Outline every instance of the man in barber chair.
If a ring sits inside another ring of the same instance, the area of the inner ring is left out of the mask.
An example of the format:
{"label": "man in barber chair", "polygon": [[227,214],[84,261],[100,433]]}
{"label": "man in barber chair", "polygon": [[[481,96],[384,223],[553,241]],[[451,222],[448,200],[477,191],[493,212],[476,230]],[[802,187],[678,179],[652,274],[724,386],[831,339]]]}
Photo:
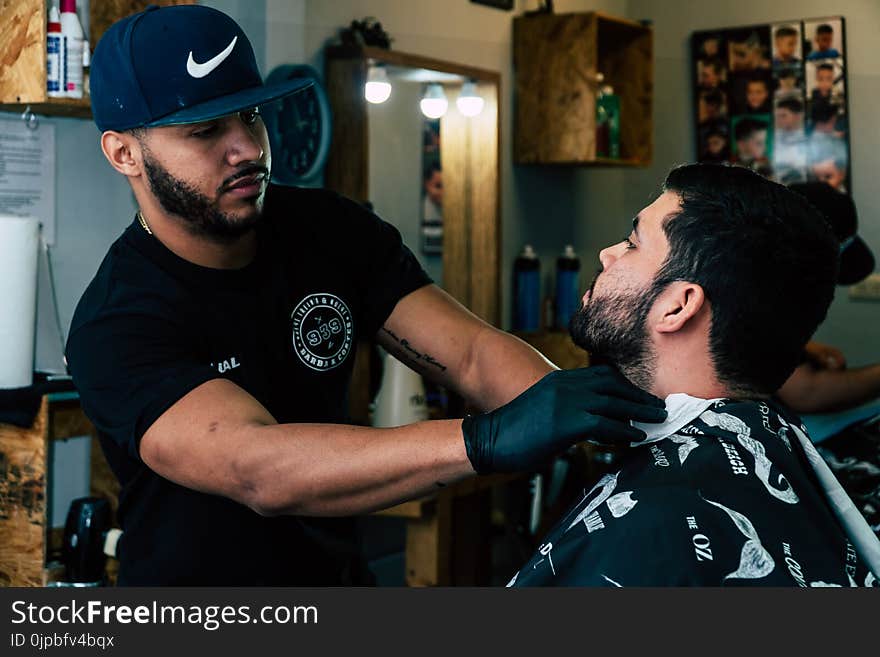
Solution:
{"label": "man in barber chair", "polygon": [[571,326],[573,339],[599,359],[616,366],[634,384],[666,400],[668,421],[646,428],[648,439],[624,452],[611,472],[589,487],[513,579],[510,585],[676,586],[845,586],[874,584],[880,567],[880,543],[817,455],[798,418],[772,401],[772,396],[799,363],[804,346],[826,314],[837,278],[838,242],[821,215],[799,195],[744,168],[713,165],[689,165],[672,170],[659,197],[636,217],[630,236],[600,253],[601,269]]}

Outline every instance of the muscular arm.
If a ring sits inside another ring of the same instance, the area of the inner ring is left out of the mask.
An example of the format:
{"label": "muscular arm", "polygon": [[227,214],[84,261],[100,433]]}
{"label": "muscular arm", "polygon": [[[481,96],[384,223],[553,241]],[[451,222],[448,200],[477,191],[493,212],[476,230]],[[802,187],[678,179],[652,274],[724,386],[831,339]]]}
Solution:
{"label": "muscular arm", "polygon": [[399,359],[417,371],[455,391],[482,410],[490,410],[508,402],[556,367],[533,348],[517,338],[485,323],[436,286],[431,285],[419,289],[400,300],[378,335],[380,344]]}
{"label": "muscular arm", "polygon": [[[423,288],[400,301],[384,327],[390,349],[485,407],[505,406],[488,415],[470,418],[464,431],[462,420],[430,421],[388,429],[322,424],[279,424],[257,400],[229,380],[213,379],[196,387],[163,413],[142,436],[139,452],[145,464],[162,476],[185,487],[234,499],[263,515],[353,515],[386,507],[479,472],[507,472],[527,469],[578,441],[597,435],[627,443],[644,438],[644,433],[630,426],[629,420],[660,422],[666,414],[661,401],[634,387],[609,367],[571,370],[544,377],[553,367],[533,349],[477,320],[436,288]],[[537,379],[543,380],[513,401],[505,405]]]}
{"label": "muscular arm", "polygon": [[372,511],[420,495],[474,473],[465,451],[460,420],[426,422],[399,428],[379,429],[340,425],[312,424],[277,424],[269,412],[247,392],[228,380],[216,379],[200,385],[177,402],[148,429],[141,440],[140,453],[146,465],[165,478],[195,490],[231,498],[264,515],[350,515]]}

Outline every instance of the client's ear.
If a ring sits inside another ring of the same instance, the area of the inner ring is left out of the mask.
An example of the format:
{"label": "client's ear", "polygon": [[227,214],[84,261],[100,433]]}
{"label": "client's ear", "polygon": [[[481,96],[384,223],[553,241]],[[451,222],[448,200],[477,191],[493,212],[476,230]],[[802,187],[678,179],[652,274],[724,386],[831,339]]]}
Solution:
{"label": "client's ear", "polygon": [[653,324],[655,331],[662,333],[671,333],[679,331],[686,327],[689,321],[702,310],[706,301],[703,289],[699,284],[682,281],[676,281],[668,286],[659,296],[654,307],[658,311],[657,318]]}

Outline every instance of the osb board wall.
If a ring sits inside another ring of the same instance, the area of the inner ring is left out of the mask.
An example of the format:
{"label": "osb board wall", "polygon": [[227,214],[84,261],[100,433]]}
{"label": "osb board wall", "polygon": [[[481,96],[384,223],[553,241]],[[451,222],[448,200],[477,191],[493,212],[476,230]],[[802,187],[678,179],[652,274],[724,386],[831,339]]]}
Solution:
{"label": "osb board wall", "polygon": [[46,79],[45,51],[46,37],[46,23],[45,0],[0,0],[0,64],[0,103],[37,102],[45,99]]}
{"label": "osb board wall", "polygon": [[621,106],[620,129],[621,158],[649,163],[653,154],[653,131],[652,110],[653,88],[653,32],[648,28],[601,17],[598,20],[599,44],[598,67],[619,97]]}
{"label": "osb board wall", "polygon": [[43,582],[43,572],[46,548],[47,502],[47,456],[48,444],[47,399],[45,396],[34,424],[29,430],[0,423],[0,586],[41,586]]}
{"label": "osb board wall", "polygon": [[514,20],[514,62],[516,86],[514,159],[519,163],[574,162],[595,159],[595,96],[597,88],[596,16],[592,13],[519,17]]}
{"label": "osb board wall", "polygon": [[651,28],[635,22],[595,12],[518,17],[514,22],[514,61],[516,88],[514,148],[515,161],[519,163],[578,164],[615,163],[608,158],[596,159],[595,126],[595,102],[600,86],[610,84],[620,99],[621,107],[620,157],[616,163],[635,165],[649,165],[652,154],[653,39]]}

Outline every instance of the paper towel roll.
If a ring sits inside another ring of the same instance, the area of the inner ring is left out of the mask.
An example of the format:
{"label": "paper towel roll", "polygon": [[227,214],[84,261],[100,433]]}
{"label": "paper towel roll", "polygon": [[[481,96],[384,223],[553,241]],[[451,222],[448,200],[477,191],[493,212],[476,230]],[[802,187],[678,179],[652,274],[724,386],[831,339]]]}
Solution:
{"label": "paper towel roll", "polygon": [[0,309],[0,389],[32,385],[33,367],[39,227],[37,219],[4,215],[0,215]]}
{"label": "paper towel roll", "polygon": [[373,418],[373,427],[394,427],[426,420],[428,416],[425,389],[421,376],[390,354],[384,356],[384,368],[382,385],[376,399],[376,406]]}

